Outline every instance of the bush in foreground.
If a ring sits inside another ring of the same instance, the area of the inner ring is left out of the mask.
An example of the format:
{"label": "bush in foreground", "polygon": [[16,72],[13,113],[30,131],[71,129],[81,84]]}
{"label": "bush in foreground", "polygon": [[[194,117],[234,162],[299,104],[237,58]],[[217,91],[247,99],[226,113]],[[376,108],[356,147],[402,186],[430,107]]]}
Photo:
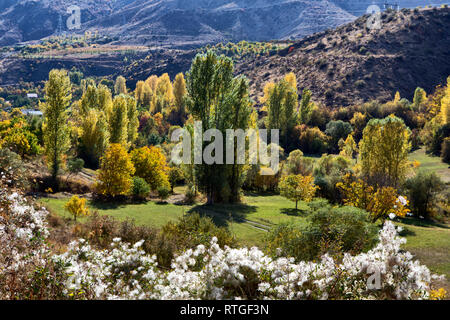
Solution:
{"label": "bush in foreground", "polygon": [[[120,238],[115,238],[109,249],[96,250],[83,239],[70,243],[66,252],[56,256],[50,251],[45,241],[48,231],[45,220],[47,212],[43,210],[36,210],[17,194],[10,195],[2,191],[0,195],[0,242],[4,244],[0,248],[0,299],[239,299],[427,299],[436,297],[431,288],[432,280],[441,278],[431,274],[430,270],[413,259],[411,254],[400,249],[405,240],[397,236],[397,230],[392,222],[386,222],[379,235],[379,244],[369,252],[353,256],[346,253],[339,263],[328,255],[324,255],[319,262],[294,262],[293,258],[279,258],[275,260],[267,256],[256,247],[235,249],[228,247],[220,248],[215,237],[208,246],[200,245],[193,249],[189,249],[174,259],[170,270],[162,270],[158,268],[155,256],[147,255],[142,248],[144,241],[140,241],[132,245],[121,242]],[[378,290],[368,290],[367,283],[374,270],[378,272],[380,283]]]}

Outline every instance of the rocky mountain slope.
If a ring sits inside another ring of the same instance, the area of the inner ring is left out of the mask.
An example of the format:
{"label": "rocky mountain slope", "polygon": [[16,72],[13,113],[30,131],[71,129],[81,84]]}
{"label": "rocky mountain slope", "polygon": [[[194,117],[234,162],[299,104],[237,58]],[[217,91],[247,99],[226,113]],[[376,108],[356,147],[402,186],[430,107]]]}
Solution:
{"label": "rocky mountain slope", "polygon": [[250,80],[254,97],[261,95],[266,82],[279,80],[285,73],[294,72],[297,76],[300,90],[307,88],[312,90],[315,100],[334,106],[344,106],[377,98],[383,101],[392,99],[397,89],[403,97],[411,99],[416,87],[421,87],[431,93],[436,85],[445,83],[446,79],[450,74],[450,8],[435,8],[423,10],[407,10],[384,12],[382,16],[382,28],[378,30],[367,29],[366,25],[368,16],[364,16],[349,24],[305,38],[275,56],[248,61],[240,65],[237,72],[247,75]]}

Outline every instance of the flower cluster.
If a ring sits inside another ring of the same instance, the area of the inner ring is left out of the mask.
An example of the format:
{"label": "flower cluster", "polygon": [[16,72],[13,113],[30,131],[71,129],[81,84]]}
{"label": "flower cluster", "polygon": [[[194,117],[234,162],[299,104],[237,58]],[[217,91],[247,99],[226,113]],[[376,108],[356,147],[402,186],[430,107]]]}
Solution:
{"label": "flower cluster", "polygon": [[380,232],[378,245],[368,252],[353,256],[347,253],[338,261],[328,255],[324,255],[319,262],[303,262],[295,263],[294,259],[282,257],[273,259],[257,248],[221,248],[214,237],[209,246],[200,246],[187,250],[174,259],[170,271],[158,267],[155,256],[148,255],[142,250],[143,240],[131,246],[116,237],[108,250],[99,250],[92,247],[83,239],[72,242],[64,253],[58,255],[50,253],[45,241],[48,232],[45,222],[46,210],[36,210],[25,202],[18,194],[7,196],[8,214],[0,214],[0,237],[2,254],[0,260],[0,285],[0,298],[16,298],[17,292],[11,293],[11,287],[12,271],[32,266],[30,279],[36,279],[36,267],[58,266],[40,276],[39,289],[36,282],[30,285],[36,292],[48,289],[48,283],[55,283],[56,278],[60,285],[51,289],[60,291],[51,296],[66,299],[387,299],[427,299],[435,297],[430,284],[441,277],[433,275],[427,267],[414,260],[410,253],[400,249],[405,240],[398,236],[398,230],[392,222],[388,221]]}

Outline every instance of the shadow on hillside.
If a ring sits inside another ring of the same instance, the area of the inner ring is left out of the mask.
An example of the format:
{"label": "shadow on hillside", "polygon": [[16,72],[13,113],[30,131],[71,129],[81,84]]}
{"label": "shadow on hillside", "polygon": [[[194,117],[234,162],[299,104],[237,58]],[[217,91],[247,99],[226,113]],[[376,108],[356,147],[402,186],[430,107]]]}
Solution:
{"label": "shadow on hillside", "polygon": [[256,212],[257,207],[244,204],[222,204],[208,205],[199,205],[192,208],[187,213],[198,213],[202,216],[206,216],[210,217],[217,226],[227,226],[229,222],[241,223],[245,222],[245,218],[249,213]]}
{"label": "shadow on hillside", "polygon": [[431,220],[420,219],[414,218],[404,218],[406,219],[401,219],[401,222],[404,224],[427,228],[436,227],[447,229],[450,229],[450,227],[449,226],[439,222]]}

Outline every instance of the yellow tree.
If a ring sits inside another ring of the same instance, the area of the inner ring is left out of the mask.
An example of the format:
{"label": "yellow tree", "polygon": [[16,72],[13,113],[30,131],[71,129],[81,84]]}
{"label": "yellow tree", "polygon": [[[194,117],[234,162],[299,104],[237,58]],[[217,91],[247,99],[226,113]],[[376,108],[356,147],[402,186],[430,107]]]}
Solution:
{"label": "yellow tree", "polygon": [[164,73],[161,77],[158,78],[157,87],[156,86],[157,103],[156,107],[154,111],[157,112],[162,112],[168,109],[172,106],[174,99],[173,88],[168,74]]}
{"label": "yellow tree", "polygon": [[445,88],[445,92],[444,96],[441,101],[441,113],[442,123],[445,125],[450,123],[450,76],[447,80],[447,87]]}
{"label": "yellow tree", "polygon": [[143,105],[143,89],[145,85],[145,82],[143,81],[138,81],[136,85],[135,94],[135,98],[137,102],[138,105],[141,106]]}
{"label": "yellow tree", "polygon": [[289,83],[292,88],[297,89],[297,80],[296,76],[292,71],[285,76],[285,80]]}
{"label": "yellow tree", "polygon": [[65,204],[64,208],[73,216],[75,221],[77,220],[77,217],[86,216],[88,216],[90,213],[87,207],[86,206],[86,199],[84,198],[79,198],[78,196],[74,196]]}
{"label": "yellow tree", "polygon": [[363,137],[360,143],[360,153],[362,173],[365,178],[372,184],[377,185],[389,185],[397,187],[406,176],[409,167],[408,154],[412,146],[409,141],[410,131],[402,120],[392,115],[384,119],[372,119],[363,131]]}
{"label": "yellow tree", "polygon": [[370,213],[373,221],[375,222],[380,219],[385,220],[392,214],[399,217],[405,217],[409,210],[407,209],[408,201],[406,197],[398,195],[397,190],[391,187],[381,187],[376,189],[360,179],[356,180],[352,180],[352,176],[346,175],[343,182],[340,182],[335,186],[343,192],[343,201],[345,205],[363,209]]}
{"label": "yellow tree", "polygon": [[341,147],[340,145],[340,155],[341,155],[350,159],[352,159],[358,150],[357,145],[353,138],[353,134],[349,134]]}
{"label": "yellow tree", "polygon": [[86,116],[81,119],[81,126],[82,132],[80,138],[80,145],[81,153],[85,156],[83,157],[91,166],[97,167],[101,156],[107,148],[109,141],[108,123],[104,112],[96,109],[91,109],[87,112]]}
{"label": "yellow tree", "polygon": [[186,113],[185,107],[185,103],[184,99],[187,91],[186,88],[186,82],[183,74],[179,73],[176,77],[173,84],[173,91],[175,107],[176,111],[180,118],[185,119]]}
{"label": "yellow tree", "polygon": [[293,175],[289,175],[283,178],[282,178],[279,184],[280,195],[296,203],[296,211],[298,208],[298,201],[304,201],[308,202],[312,200],[315,194],[319,187],[314,184],[314,178],[311,176]]}
{"label": "yellow tree", "polygon": [[133,150],[131,153],[131,160],[135,168],[135,175],[144,179],[150,186],[152,190],[156,190],[160,187],[168,187],[170,186],[168,174],[169,169],[166,162],[166,158],[162,152],[160,148],[152,146],[150,147],[145,147]]}
{"label": "yellow tree", "polygon": [[97,177],[98,181],[96,185],[97,192],[102,195],[110,197],[114,197],[124,195],[128,195],[132,185],[132,176],[135,171],[135,169],[125,148],[120,144],[111,144],[105,153],[101,160],[101,166]]}

